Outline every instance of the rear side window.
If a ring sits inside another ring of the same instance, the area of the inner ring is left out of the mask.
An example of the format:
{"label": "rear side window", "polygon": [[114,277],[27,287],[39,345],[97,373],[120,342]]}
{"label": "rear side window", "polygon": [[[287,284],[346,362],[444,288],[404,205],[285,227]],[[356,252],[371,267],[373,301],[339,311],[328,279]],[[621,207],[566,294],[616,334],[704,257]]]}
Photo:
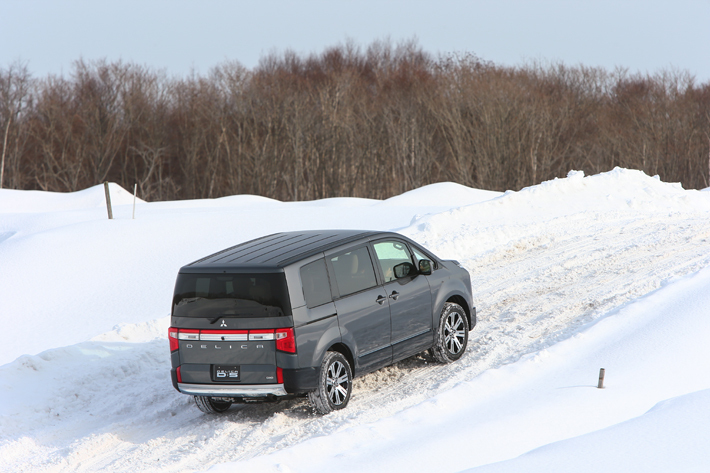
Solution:
{"label": "rear side window", "polygon": [[221,317],[262,317],[292,315],[284,273],[233,274],[202,274],[180,273],[177,278],[173,301],[173,317],[199,317],[211,319]]}
{"label": "rear side window", "polygon": [[341,296],[345,296],[377,285],[373,266],[370,258],[368,249],[364,247],[346,253],[342,253],[330,259],[335,275],[335,279]]}
{"label": "rear side window", "polygon": [[308,308],[313,308],[332,301],[331,291],[324,258],[303,266],[300,270],[303,292]]}

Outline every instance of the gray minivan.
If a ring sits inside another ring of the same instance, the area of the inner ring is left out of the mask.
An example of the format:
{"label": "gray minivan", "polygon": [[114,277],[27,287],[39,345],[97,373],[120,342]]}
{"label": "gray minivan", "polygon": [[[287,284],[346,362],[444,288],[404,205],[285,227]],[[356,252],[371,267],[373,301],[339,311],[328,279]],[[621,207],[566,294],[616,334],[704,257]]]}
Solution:
{"label": "gray minivan", "polygon": [[231,247],[182,267],[176,280],[169,332],[173,385],[179,392],[193,395],[198,408],[207,413],[225,412],[233,403],[269,401],[307,395],[317,412],[323,414],[346,407],[351,394],[353,378],[427,350],[436,360],[446,363],[459,359],[465,351],[469,331],[476,325],[476,310],[472,303],[470,275],[457,261],[440,259],[408,238],[396,233],[353,230],[326,230],[276,233]]}

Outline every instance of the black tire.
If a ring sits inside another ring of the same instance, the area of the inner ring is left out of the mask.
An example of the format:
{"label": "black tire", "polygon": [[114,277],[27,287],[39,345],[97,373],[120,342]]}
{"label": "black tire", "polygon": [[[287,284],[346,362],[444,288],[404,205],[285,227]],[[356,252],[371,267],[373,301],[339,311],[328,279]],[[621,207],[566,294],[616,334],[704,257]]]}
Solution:
{"label": "black tire", "polygon": [[469,329],[469,324],[464,309],[458,304],[446,302],[441,314],[436,337],[436,343],[430,350],[431,355],[440,363],[450,363],[459,359],[465,351],[467,345]]}
{"label": "black tire", "polygon": [[352,370],[350,365],[346,358],[339,352],[327,352],[321,364],[318,386],[316,390],[308,393],[309,400],[317,412],[323,415],[327,414],[333,411],[345,408],[349,401],[352,389]]}
{"label": "black tire", "polygon": [[210,414],[219,414],[227,411],[230,407],[232,403],[228,401],[215,400],[210,397],[206,396],[199,396],[195,395],[194,397],[195,403],[200,410],[205,413]]}

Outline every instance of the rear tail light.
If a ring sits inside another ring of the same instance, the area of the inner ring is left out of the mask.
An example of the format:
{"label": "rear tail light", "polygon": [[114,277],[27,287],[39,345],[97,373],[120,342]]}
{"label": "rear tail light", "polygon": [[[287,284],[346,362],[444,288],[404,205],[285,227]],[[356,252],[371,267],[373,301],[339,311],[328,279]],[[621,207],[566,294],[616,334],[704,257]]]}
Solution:
{"label": "rear tail light", "polygon": [[177,381],[180,383],[182,383],[181,371],[181,367],[179,365],[176,370],[177,377]]}
{"label": "rear tail light", "polygon": [[277,367],[277,383],[279,384],[283,384],[283,370],[281,367]]}
{"label": "rear tail light", "polygon": [[169,327],[169,332],[170,352],[178,350],[179,346],[178,341],[178,329],[173,327]]}
{"label": "rear tail light", "polygon": [[276,329],[275,335],[276,343],[276,349],[280,351],[291,353],[296,353],[296,345],[294,333],[292,328],[283,328],[281,329]]}

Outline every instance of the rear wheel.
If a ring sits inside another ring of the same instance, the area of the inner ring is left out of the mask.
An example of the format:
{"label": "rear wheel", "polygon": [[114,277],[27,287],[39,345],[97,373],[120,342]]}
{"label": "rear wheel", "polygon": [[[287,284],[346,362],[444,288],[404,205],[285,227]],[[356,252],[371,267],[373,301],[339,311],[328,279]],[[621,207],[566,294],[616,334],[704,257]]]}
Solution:
{"label": "rear wheel", "polygon": [[349,363],[345,357],[340,353],[336,352],[327,352],[321,365],[318,387],[315,391],[309,392],[308,396],[311,403],[318,413],[323,414],[327,414],[335,410],[343,409],[348,404],[352,389],[352,371]]}
{"label": "rear wheel", "polygon": [[197,406],[202,412],[210,414],[217,414],[222,413],[228,410],[233,402],[228,401],[216,400],[208,396],[194,396],[194,399]]}
{"label": "rear wheel", "polygon": [[463,354],[466,348],[467,344],[469,328],[468,321],[464,310],[460,305],[446,302],[441,315],[436,339],[436,343],[430,350],[431,355],[438,361],[442,363],[449,363],[458,360]]}

